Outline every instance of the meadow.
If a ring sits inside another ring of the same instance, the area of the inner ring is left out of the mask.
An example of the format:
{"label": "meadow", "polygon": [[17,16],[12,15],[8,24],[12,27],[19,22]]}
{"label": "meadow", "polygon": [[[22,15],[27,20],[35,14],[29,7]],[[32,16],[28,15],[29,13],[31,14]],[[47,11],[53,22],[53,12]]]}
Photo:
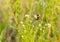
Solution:
{"label": "meadow", "polygon": [[0,42],[60,42],[60,0],[0,0]]}

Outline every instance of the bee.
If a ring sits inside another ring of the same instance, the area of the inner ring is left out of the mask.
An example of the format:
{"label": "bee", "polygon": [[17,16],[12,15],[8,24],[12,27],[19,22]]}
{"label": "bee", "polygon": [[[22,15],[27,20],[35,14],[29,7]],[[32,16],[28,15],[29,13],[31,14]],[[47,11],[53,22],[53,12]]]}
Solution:
{"label": "bee", "polygon": [[35,20],[39,20],[41,17],[41,15],[39,14],[35,14],[34,16]]}

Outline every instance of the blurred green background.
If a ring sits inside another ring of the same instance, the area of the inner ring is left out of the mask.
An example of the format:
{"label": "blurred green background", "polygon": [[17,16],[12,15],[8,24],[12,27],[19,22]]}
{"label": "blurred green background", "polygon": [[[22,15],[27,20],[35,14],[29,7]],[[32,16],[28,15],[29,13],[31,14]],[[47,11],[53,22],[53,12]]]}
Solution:
{"label": "blurred green background", "polygon": [[[60,42],[60,0],[0,0],[0,42]],[[37,19],[35,18],[40,17]]]}

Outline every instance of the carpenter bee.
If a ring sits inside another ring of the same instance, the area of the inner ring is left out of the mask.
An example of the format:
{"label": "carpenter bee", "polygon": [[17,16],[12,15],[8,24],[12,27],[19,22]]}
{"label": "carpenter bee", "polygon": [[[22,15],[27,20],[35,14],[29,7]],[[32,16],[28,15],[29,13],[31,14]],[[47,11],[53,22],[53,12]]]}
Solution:
{"label": "carpenter bee", "polygon": [[35,20],[39,20],[41,17],[41,15],[39,14],[35,14],[34,16]]}

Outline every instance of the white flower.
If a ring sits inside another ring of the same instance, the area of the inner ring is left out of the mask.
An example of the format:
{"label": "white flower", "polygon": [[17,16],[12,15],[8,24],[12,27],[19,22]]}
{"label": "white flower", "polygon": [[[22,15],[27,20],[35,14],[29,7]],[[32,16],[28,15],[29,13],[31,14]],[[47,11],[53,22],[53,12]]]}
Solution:
{"label": "white flower", "polygon": [[22,34],[22,39],[24,37]]}
{"label": "white flower", "polygon": [[19,22],[22,24],[23,24],[23,21]]}
{"label": "white flower", "polygon": [[24,27],[26,25],[23,24],[22,26]]}
{"label": "white flower", "polygon": [[51,28],[51,24],[48,23],[48,28]]}
{"label": "white flower", "polygon": [[38,25],[41,27],[41,24]]}
{"label": "white flower", "polygon": [[44,33],[44,30],[43,31]]}
{"label": "white flower", "polygon": [[21,24],[24,28],[25,24],[24,26],[23,21],[20,21]]}
{"label": "white flower", "polygon": [[49,23],[48,24],[44,24],[49,28],[51,28],[51,24]]}
{"label": "white flower", "polygon": [[42,31],[42,28],[39,29]]}
{"label": "white flower", "polygon": [[24,16],[29,18],[31,17],[27,14]]}

